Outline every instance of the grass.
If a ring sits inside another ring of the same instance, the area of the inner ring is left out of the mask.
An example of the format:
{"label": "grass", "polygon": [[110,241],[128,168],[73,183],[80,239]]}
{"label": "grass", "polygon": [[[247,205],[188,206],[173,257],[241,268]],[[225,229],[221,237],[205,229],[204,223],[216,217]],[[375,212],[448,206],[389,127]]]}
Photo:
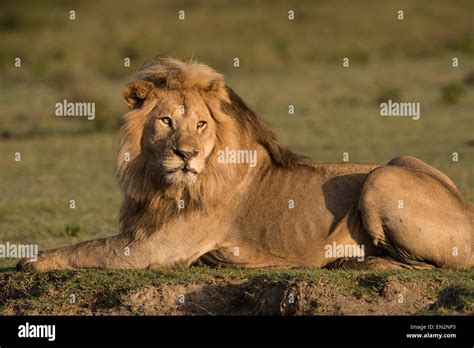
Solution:
{"label": "grass", "polygon": [[[235,284],[245,280],[254,285],[248,289],[247,296],[259,298],[258,291],[276,284],[285,286],[301,282],[316,284],[321,287],[330,284],[330,292],[349,298],[361,298],[368,303],[375,303],[380,297],[380,293],[389,279],[396,279],[413,287],[425,287],[424,296],[439,300],[430,308],[419,312],[424,315],[445,314],[470,308],[473,302],[474,284],[474,270],[458,270],[440,269],[429,272],[421,271],[332,271],[316,269],[246,269],[231,268],[215,269],[206,267],[193,267],[193,268],[174,270],[123,270],[117,271],[97,270],[59,271],[37,274],[19,272],[13,273],[7,270],[0,272],[0,281],[3,285],[0,295],[0,312],[10,308],[19,308],[27,313],[52,314],[78,312],[93,305],[95,309],[111,309],[119,307],[128,295],[140,289],[154,287],[158,288],[172,284]],[[71,303],[72,294],[75,302]]]}
{"label": "grass", "polygon": [[[281,142],[319,162],[342,162],[343,153],[348,151],[350,162],[384,163],[396,156],[406,154],[418,157],[440,169],[453,179],[466,199],[474,204],[473,169],[474,144],[472,111],[474,106],[473,72],[472,3],[468,1],[439,1],[421,2],[370,1],[292,2],[208,1],[202,4],[188,1],[134,1],[113,1],[48,1],[48,6],[32,1],[5,1],[0,14],[2,45],[0,52],[0,180],[0,242],[38,244],[41,250],[117,233],[121,195],[114,180],[114,160],[120,116],[126,111],[120,95],[122,87],[145,60],[160,54],[201,60],[223,73],[227,81],[276,132]],[[178,272],[116,271],[55,272],[39,275],[3,272],[0,281],[19,293],[21,303],[38,309],[59,306],[53,299],[41,302],[51,285],[61,294],[82,291],[87,294],[125,292],[137,287],[174,281],[191,282],[243,277],[269,282],[321,277],[352,293],[373,294],[380,290],[390,273],[333,272],[310,270],[215,270],[195,268]],[[399,276],[432,284],[434,292],[458,284],[468,284],[472,279],[472,271],[437,270],[432,272],[399,272]],[[407,118],[381,118],[378,105],[386,99],[421,102],[421,119],[417,122]],[[54,104],[65,99],[96,102],[96,120],[54,117]],[[0,259],[0,267],[11,268],[18,260]],[[406,20],[396,21],[396,13],[403,6]],[[286,20],[289,8],[295,10],[295,21]],[[14,57],[21,57],[22,68],[13,67]],[[179,9],[186,11],[186,21],[178,21]],[[68,19],[71,8],[78,14],[75,22]],[[343,57],[350,57],[350,68],[342,67]],[[124,57],[131,58],[131,68],[123,67]],[[232,68],[234,57],[240,58],[240,68]],[[459,67],[452,68],[452,57],[459,58]],[[288,115],[289,104],[295,105],[295,115]],[[452,162],[453,152],[459,153],[459,162]],[[70,199],[76,200],[76,209],[69,209]],[[19,151],[22,162],[13,160]]]}

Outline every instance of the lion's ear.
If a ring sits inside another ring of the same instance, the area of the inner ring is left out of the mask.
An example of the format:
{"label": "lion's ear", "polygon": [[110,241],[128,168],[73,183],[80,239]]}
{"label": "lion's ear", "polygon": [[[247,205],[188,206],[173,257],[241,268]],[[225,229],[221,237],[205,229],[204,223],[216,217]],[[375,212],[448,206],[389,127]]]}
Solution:
{"label": "lion's ear", "polygon": [[151,91],[155,86],[152,82],[143,80],[138,80],[129,83],[124,87],[123,92],[123,97],[126,103],[130,109],[141,107],[141,106],[148,96]]}
{"label": "lion's ear", "polygon": [[229,102],[229,97],[226,88],[225,82],[222,76],[219,77],[210,82],[206,89],[206,92],[211,95],[214,98],[225,101]]}

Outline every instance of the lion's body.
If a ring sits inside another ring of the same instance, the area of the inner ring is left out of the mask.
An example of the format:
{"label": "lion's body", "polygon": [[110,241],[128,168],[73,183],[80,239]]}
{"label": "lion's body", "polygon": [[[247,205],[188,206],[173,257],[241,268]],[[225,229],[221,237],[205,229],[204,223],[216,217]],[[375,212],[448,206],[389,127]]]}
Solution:
{"label": "lion's body", "polygon": [[[121,232],[115,236],[43,252],[37,260],[21,260],[19,268],[42,271],[59,268],[136,268],[189,265],[199,262],[215,265],[237,265],[247,267],[287,266],[343,267],[357,259],[359,267],[405,267],[409,268],[464,267],[472,265],[474,212],[472,207],[464,201],[454,184],[446,175],[417,159],[410,157],[397,157],[385,165],[347,164],[307,164],[305,159],[279,144],[271,131],[224,82],[222,77],[207,66],[168,59],[159,59],[146,65],[138,75],[138,80],[128,85],[123,96],[132,110],[127,114],[117,159],[117,176],[125,196],[120,218],[122,225]],[[224,149],[254,151],[256,163],[222,161],[217,157]]]}
{"label": "lion's body", "polygon": [[[414,173],[409,169],[390,166],[327,164],[301,167],[289,173],[282,170],[271,171],[261,180],[247,188],[241,199],[226,207],[226,211],[232,212],[218,229],[225,232],[220,248],[204,255],[203,262],[216,265],[240,265],[248,267],[279,266],[311,266],[322,267],[336,259],[326,256],[326,246],[331,245],[364,245],[365,256],[378,256],[391,253],[384,248],[391,243],[383,243],[384,237],[378,237],[379,249],[374,244],[374,234],[380,229],[388,231],[388,223],[395,218],[400,225],[396,227],[395,235],[406,233],[408,238],[399,238],[410,242],[405,246],[400,242],[399,250],[394,252],[395,259],[408,255],[404,262],[406,268],[424,268],[434,266],[467,266],[471,253],[471,223],[468,218],[469,207],[432,177],[422,173],[420,183],[412,183]],[[385,222],[372,225],[363,221],[368,211],[373,212]],[[377,177],[396,176],[383,181],[382,192],[377,193]],[[407,176],[406,182],[396,182],[401,175],[398,171],[404,171]],[[421,186],[427,181],[432,181],[425,188]],[[384,215],[375,211],[380,208]],[[242,204],[244,209],[235,209]]]}
{"label": "lion's body", "polygon": [[[225,208],[230,213],[225,221],[231,221],[227,226],[228,230],[224,238],[224,246],[204,258],[207,262],[221,264],[238,264],[250,267],[273,266],[324,266],[329,260],[325,257],[324,246],[332,242],[331,233],[339,220],[347,214],[352,206],[357,200],[363,183],[369,172],[377,166],[371,165],[348,165],[328,164],[311,166],[303,165],[290,171],[274,168],[263,177],[248,185],[240,197],[235,197],[230,207]],[[334,240],[339,244],[350,241]]]}

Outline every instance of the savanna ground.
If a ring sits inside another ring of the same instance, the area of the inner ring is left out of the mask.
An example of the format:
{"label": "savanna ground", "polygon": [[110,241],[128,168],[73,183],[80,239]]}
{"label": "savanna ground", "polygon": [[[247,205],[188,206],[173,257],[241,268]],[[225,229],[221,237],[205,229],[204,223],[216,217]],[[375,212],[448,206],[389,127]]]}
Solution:
{"label": "savanna ground", "polygon": [[[120,90],[144,61],[159,54],[201,60],[223,73],[227,81],[275,131],[281,141],[318,162],[341,162],[346,151],[350,162],[383,163],[398,155],[409,154],[420,158],[449,174],[471,205],[474,201],[473,173],[474,135],[473,131],[474,77],[473,3],[469,1],[275,1],[202,1],[133,1],[2,1],[0,8],[0,91],[0,243],[38,244],[41,250],[117,233],[121,195],[114,182],[114,158],[121,115],[126,111]],[[255,270],[193,268],[181,270],[136,271],[59,271],[42,274],[16,273],[12,268],[17,259],[0,259],[0,314],[8,314],[446,314],[473,314],[474,270],[396,271],[347,271],[263,269]],[[379,103],[388,99],[421,103],[421,119],[379,117]],[[96,119],[54,117],[54,104],[64,100],[96,103]],[[295,10],[295,21],[288,21],[288,9]],[[178,10],[185,9],[185,21],[178,20]],[[404,21],[397,20],[397,10],[404,9]],[[20,69],[13,66],[16,56],[23,60]],[[343,57],[350,57],[349,68],[342,67]],[[76,10],[76,21],[69,20],[69,10]],[[122,65],[125,57],[131,58],[131,68]],[[235,56],[240,58],[240,68],[232,67]],[[452,67],[453,56],[459,58],[459,68]],[[76,209],[69,209],[69,200],[76,200]],[[289,104],[295,107],[295,115],[288,115]],[[21,162],[14,161],[16,152],[21,153]],[[453,161],[453,152],[459,153],[459,161]]]}

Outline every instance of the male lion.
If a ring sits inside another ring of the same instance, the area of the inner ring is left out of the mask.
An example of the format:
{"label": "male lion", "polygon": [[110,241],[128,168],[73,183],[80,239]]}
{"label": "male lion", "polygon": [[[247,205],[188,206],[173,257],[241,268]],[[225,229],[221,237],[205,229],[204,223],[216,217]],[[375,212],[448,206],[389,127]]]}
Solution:
{"label": "male lion", "polygon": [[[206,65],[182,62],[168,57],[149,61],[139,72],[135,81],[124,87],[124,98],[130,109],[125,118],[117,160],[117,179],[126,196],[120,213],[121,233],[112,237],[83,242],[76,245],[41,252],[37,259],[22,259],[18,265],[19,269],[40,271],[96,267],[113,269],[170,266],[189,266],[198,262],[217,266],[234,265],[248,267],[299,266],[363,268],[400,268],[467,267],[472,265],[474,209],[465,202],[454,184],[445,174],[415,158],[397,157],[385,165],[351,164],[307,164],[306,159],[278,143],[273,132],[250,109],[234,91],[226,85],[222,76]],[[254,167],[236,159],[236,153],[243,154],[242,150],[253,151],[257,159]],[[345,254],[351,247],[364,253]]]}

